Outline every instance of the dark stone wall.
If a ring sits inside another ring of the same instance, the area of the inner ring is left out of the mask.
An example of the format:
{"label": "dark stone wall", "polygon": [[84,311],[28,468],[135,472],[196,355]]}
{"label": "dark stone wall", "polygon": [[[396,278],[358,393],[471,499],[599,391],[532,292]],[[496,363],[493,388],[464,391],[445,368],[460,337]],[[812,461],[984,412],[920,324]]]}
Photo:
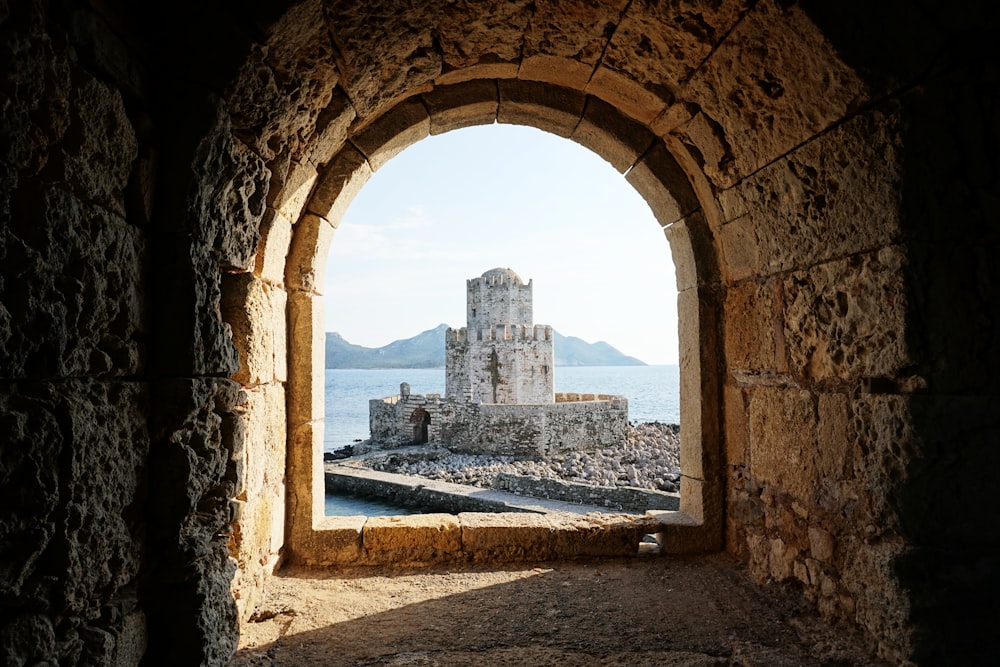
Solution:
{"label": "dark stone wall", "polygon": [[[166,21],[157,7],[150,22],[127,3],[0,2],[0,332],[0,664],[138,664],[144,654],[176,664],[225,664],[235,647],[236,610],[230,590],[234,566],[227,549],[233,490],[234,410],[242,398],[238,384],[228,379],[240,366],[228,329],[219,316],[220,271],[252,261],[269,176],[260,159],[235,139],[226,114],[205,72],[229,79],[222,59],[209,68],[187,68],[167,42],[182,44],[212,23]],[[229,40],[202,41],[184,52],[194,57],[210,44],[243,60],[238,29]],[[187,14],[177,5],[167,10],[173,18]]]}

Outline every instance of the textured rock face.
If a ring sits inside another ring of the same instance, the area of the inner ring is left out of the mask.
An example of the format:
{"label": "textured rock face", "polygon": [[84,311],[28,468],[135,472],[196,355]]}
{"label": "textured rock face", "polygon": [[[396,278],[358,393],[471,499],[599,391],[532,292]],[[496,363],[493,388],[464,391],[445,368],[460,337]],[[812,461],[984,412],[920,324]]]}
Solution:
{"label": "textured rock face", "polygon": [[[606,157],[641,192],[666,228],[677,260],[683,351],[682,507],[694,521],[675,534],[680,548],[728,546],[760,579],[797,581],[825,615],[855,621],[889,659],[962,663],[995,626],[992,618],[968,621],[970,608],[992,609],[998,536],[981,528],[998,451],[996,258],[997,73],[986,50],[997,17],[992,3],[968,2],[959,13],[927,6],[919,13],[865,3],[709,2],[427,2],[272,1],[236,12],[190,3],[152,6],[151,22],[119,3],[0,1],[0,370],[0,663],[136,664],[145,652],[179,664],[224,664],[234,644],[238,614],[247,614],[281,554],[300,554],[307,544],[355,552],[360,544],[318,531],[313,492],[322,410],[320,294],[323,254],[350,199],[372,173],[411,141],[471,123],[526,122],[580,142]],[[955,493],[937,494],[943,476],[954,481]]]}

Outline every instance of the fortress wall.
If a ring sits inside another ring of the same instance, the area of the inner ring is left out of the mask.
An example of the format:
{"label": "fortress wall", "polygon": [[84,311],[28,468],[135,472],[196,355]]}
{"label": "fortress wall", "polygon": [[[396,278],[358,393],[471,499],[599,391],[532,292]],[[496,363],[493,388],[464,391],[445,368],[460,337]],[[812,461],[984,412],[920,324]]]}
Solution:
{"label": "fortress wall", "polygon": [[465,348],[466,380],[458,380],[465,393],[455,393],[456,397],[469,396],[473,402],[508,404],[523,403],[552,403],[554,393],[554,353],[551,339],[536,340],[532,337],[499,341],[491,340],[470,340]]}
{"label": "fortress wall", "polygon": [[446,333],[445,352],[446,362],[445,385],[445,395],[450,398],[468,400],[471,394],[471,389],[469,381],[469,373],[468,354],[469,346],[465,328],[457,330],[449,328]]}
{"label": "fortress wall", "polygon": [[566,403],[510,405],[490,404],[448,404],[455,410],[442,430],[441,441],[452,450],[469,453],[537,457],[558,455],[577,450],[598,449],[622,445],[625,441],[628,422],[627,398],[617,396],[613,400]]}
{"label": "fortress wall", "polygon": [[428,439],[433,442],[440,439],[442,421],[450,410],[438,394],[410,395],[405,397],[397,396],[369,400],[370,437],[374,448],[385,449],[414,444],[414,423],[410,421],[414,413],[419,409],[425,410],[430,416],[431,420],[428,429]]}

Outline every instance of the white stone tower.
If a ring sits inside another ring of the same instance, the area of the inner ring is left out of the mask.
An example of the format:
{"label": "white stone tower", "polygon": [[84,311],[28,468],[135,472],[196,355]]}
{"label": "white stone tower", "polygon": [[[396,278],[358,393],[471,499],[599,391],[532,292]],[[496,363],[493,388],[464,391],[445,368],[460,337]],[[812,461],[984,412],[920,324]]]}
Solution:
{"label": "white stone tower", "polygon": [[515,272],[508,268],[496,268],[467,281],[467,326],[460,329],[448,329],[446,336],[446,396],[483,403],[512,404],[554,403],[554,357],[552,327],[532,324],[532,282],[525,284]]}

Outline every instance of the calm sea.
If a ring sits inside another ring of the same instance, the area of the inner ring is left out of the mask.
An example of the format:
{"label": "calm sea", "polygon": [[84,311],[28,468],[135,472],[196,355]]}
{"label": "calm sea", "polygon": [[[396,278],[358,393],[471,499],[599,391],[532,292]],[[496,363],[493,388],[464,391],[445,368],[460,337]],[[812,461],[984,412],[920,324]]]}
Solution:
{"label": "calm sea", "polygon": [[[445,369],[406,369],[346,370],[326,369],[325,449],[334,450],[369,436],[368,399],[398,395],[400,382],[409,382],[413,394],[444,393]],[[623,395],[629,399],[629,417],[631,421],[679,423],[679,370],[677,365],[654,365],[650,366],[557,367],[555,371],[555,392],[600,393]]]}

